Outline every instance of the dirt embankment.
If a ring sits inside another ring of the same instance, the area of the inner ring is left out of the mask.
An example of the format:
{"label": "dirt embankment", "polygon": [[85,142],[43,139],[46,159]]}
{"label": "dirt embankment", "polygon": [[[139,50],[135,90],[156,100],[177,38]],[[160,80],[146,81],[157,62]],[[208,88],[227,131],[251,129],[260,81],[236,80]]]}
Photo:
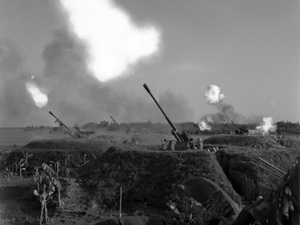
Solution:
{"label": "dirt embankment", "polygon": [[[119,190],[121,186],[123,190],[123,210],[129,214],[131,214],[139,208],[133,206],[144,205],[149,209],[156,208],[156,212],[170,211],[166,204],[169,200],[174,200],[174,195],[179,184],[191,177],[205,177],[219,184],[231,197],[235,201],[239,204],[241,203],[240,196],[236,193],[227,179],[214,154],[203,151],[178,151],[168,152],[144,150],[144,151],[121,150],[121,149],[112,147],[111,149],[104,153],[101,157],[94,161],[77,169],[80,179],[81,188],[85,188],[86,198],[98,206],[99,210],[118,209],[119,200],[120,194]],[[146,209],[146,215],[152,213]]]}
{"label": "dirt embankment", "polygon": [[[272,190],[276,190],[278,186],[281,182],[285,172],[293,163],[300,154],[299,148],[295,145],[291,145],[283,144],[285,139],[280,137],[279,138],[273,135],[256,135],[252,136],[246,135],[216,135],[209,138],[204,141],[205,144],[219,146],[220,150],[216,153],[217,159],[223,170],[237,192],[247,200],[254,200],[261,195],[266,199],[271,195]],[[275,169],[272,165],[281,170],[281,171]],[[271,166],[267,164],[264,160],[268,162]]]}
{"label": "dirt embankment", "polygon": [[205,144],[217,145],[231,147],[229,146],[234,146],[247,147],[255,150],[270,149],[274,148],[275,149],[284,149],[284,147],[282,146],[277,138],[273,136],[261,136],[255,135],[257,136],[241,135],[215,135],[205,140],[204,143]]}
{"label": "dirt embankment", "polygon": [[[65,203],[64,210],[58,211],[59,215],[53,211],[52,217],[58,224],[62,221],[67,221],[71,219],[70,215],[75,218],[79,219],[90,212],[95,215],[114,215],[118,212],[120,192],[120,187],[122,187],[122,197],[123,201],[122,208],[123,213],[129,215],[147,215],[162,216],[171,212],[166,203],[170,200],[179,201],[177,193],[179,184],[191,177],[195,177],[199,176],[207,178],[217,183],[239,204],[241,203],[240,196],[235,192],[216,159],[215,154],[203,151],[182,151],[166,152],[149,150],[149,146],[135,145],[121,145],[109,148],[110,143],[104,141],[94,140],[77,140],[67,139],[65,140],[45,140],[34,141],[23,147],[15,150],[10,154],[7,160],[7,165],[14,163],[16,159],[19,160],[24,157],[24,154],[33,154],[28,160],[30,167],[28,170],[32,170],[35,165],[39,166],[44,162],[46,163],[59,161],[62,165],[61,169],[67,166],[71,169],[71,177],[63,183],[63,188],[62,199]],[[35,201],[34,215],[38,215],[39,202]],[[88,155],[85,166],[83,159],[84,155]],[[18,204],[18,199],[11,204]],[[24,179],[26,179],[26,174],[24,173]],[[26,212],[22,218],[27,216]],[[33,216],[28,215],[33,220]],[[6,204],[4,209],[7,210]]]}
{"label": "dirt embankment", "polygon": [[98,157],[112,145],[110,143],[103,141],[96,140],[74,139],[54,139],[52,140],[43,140],[33,141],[21,148],[18,148],[12,151],[8,156],[6,160],[6,166],[12,165],[16,161],[20,160],[21,158],[25,158],[25,154],[31,155],[33,156],[28,157],[28,163],[29,167],[26,171],[32,171],[35,166],[40,166],[44,163],[57,162],[57,161],[62,165],[71,167],[78,166],[84,163],[94,159]]}
{"label": "dirt embankment", "polygon": [[[247,196],[248,200],[254,200],[260,195],[266,198],[268,198],[272,190],[276,190],[278,186],[282,181],[284,174],[280,170],[284,172],[292,165],[300,154],[300,150],[290,149],[281,150],[277,149],[261,150],[255,150],[244,147],[228,147],[217,152],[216,154],[218,161],[235,189],[240,195]],[[279,171],[263,161],[264,160],[279,169]],[[247,193],[252,192],[254,193]]]}
{"label": "dirt embankment", "polygon": [[45,139],[46,140],[42,140],[32,141],[23,147],[23,150],[31,150],[31,151],[44,149],[51,150],[72,150],[77,151],[75,150],[88,151],[92,151],[107,150],[112,144],[106,141],[101,140],[87,139],[53,139],[49,140]]}
{"label": "dirt embankment", "polygon": [[[23,153],[34,154],[27,160],[32,167],[53,161],[58,161],[64,166],[73,167],[70,180],[64,183],[62,200],[66,203],[64,210],[52,215],[56,222],[68,221],[72,217],[74,222],[85,215],[90,215],[89,212],[96,215],[116,215],[119,209],[120,187],[122,187],[122,210],[125,215],[138,215],[161,216],[167,215],[170,210],[166,204],[169,200],[179,204],[178,191],[177,186],[190,177],[202,177],[212,180],[225,190],[234,201],[241,205],[240,195],[247,195],[245,188],[248,184],[241,181],[246,176],[257,189],[251,189],[253,198],[261,194],[266,189],[275,189],[280,182],[280,177],[272,174],[252,163],[271,169],[257,158],[263,158],[284,171],[293,163],[300,152],[283,147],[273,138],[230,135],[219,135],[205,140],[205,144],[225,146],[215,154],[211,152],[190,150],[186,151],[152,151],[150,145],[125,145],[111,146],[111,142],[97,139],[93,140],[74,140],[70,139],[34,141],[25,146],[14,151],[8,156],[7,165],[12,164],[15,160],[24,157]],[[199,214],[208,221],[214,213],[202,210]],[[38,209],[34,212],[38,215]]]}

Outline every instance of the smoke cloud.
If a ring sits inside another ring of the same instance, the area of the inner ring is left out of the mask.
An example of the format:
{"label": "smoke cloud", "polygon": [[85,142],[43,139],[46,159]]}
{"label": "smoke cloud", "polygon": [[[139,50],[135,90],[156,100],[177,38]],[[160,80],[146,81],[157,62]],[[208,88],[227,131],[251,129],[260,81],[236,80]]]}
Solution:
{"label": "smoke cloud", "polygon": [[208,123],[229,123],[232,121],[236,123],[249,124],[249,123],[256,124],[262,124],[256,127],[256,132],[264,135],[272,132],[276,131],[277,127],[273,124],[273,120],[271,117],[255,116],[247,117],[237,113],[232,105],[227,103],[224,101],[225,95],[221,93],[221,89],[216,85],[209,85],[205,94],[206,103],[216,108],[218,113],[209,114],[202,117],[198,123],[199,129],[203,131],[204,130],[212,130]]}
{"label": "smoke cloud", "polygon": [[40,89],[34,82],[30,81],[28,82],[26,82],[26,89],[31,95],[34,102],[37,107],[41,108],[46,106],[48,102],[48,98],[46,94],[43,93]]}
{"label": "smoke cloud", "polygon": [[68,15],[73,30],[78,37],[85,42],[88,50],[87,67],[89,70],[99,81],[104,82],[115,78],[125,74],[129,69],[129,67],[144,58],[149,56],[158,51],[160,39],[160,34],[156,28],[150,25],[142,27],[137,27],[131,20],[129,16],[125,11],[120,9],[110,0],[61,0],[61,4]]}
{"label": "smoke cloud", "polygon": [[[66,17],[70,20],[59,28],[53,31],[49,41],[42,51],[42,57],[44,64],[43,70],[38,73],[32,73],[26,69],[26,62],[16,44],[6,39],[0,40],[0,106],[0,126],[54,125],[54,121],[47,111],[51,111],[67,125],[82,124],[89,122],[98,122],[102,120],[109,120],[111,114],[120,122],[135,122],[139,121],[166,122],[165,118],[151,99],[142,99],[137,96],[127,95],[131,91],[118,88],[113,78],[135,71],[130,68],[145,58],[159,52],[160,34],[157,29],[150,25],[138,27],[132,22],[127,14],[107,0],[96,1],[92,0],[84,1],[75,1],[61,0],[62,5],[67,12]],[[188,120],[192,114],[187,102],[182,96],[169,91],[162,93],[157,93],[159,103],[173,122],[180,122]],[[103,82],[111,79],[111,82]],[[35,90],[32,89],[34,83]]]}
{"label": "smoke cloud", "polygon": [[262,120],[263,116],[251,116],[247,117],[235,111],[234,106],[224,101],[225,96],[222,92],[221,94],[221,89],[216,85],[210,85],[206,88],[208,89],[205,93],[206,104],[210,105],[216,109],[218,111],[215,113],[207,114],[200,119],[200,121],[204,121],[206,123],[228,123],[232,121],[236,123],[248,124],[251,123],[258,123]]}
{"label": "smoke cloud", "polygon": [[216,85],[210,85],[206,88],[208,89],[205,93],[206,103],[209,104],[216,104],[220,102],[225,96],[226,95],[222,94],[220,88]]}
{"label": "smoke cloud", "polygon": [[263,123],[259,126],[256,127],[256,130],[260,132],[264,135],[270,133],[268,132],[272,132],[276,131],[277,127],[278,126],[273,124],[273,119],[270,117],[263,117]]}
{"label": "smoke cloud", "polygon": [[211,130],[211,128],[206,122],[202,120],[202,121],[198,123],[198,126],[201,131],[207,130]]}
{"label": "smoke cloud", "polygon": [[[51,39],[42,52],[42,58],[44,62],[43,72],[39,75],[35,74],[34,82],[48,95],[48,104],[42,108],[38,108],[32,98],[31,94],[26,91],[26,83],[32,80],[32,72],[26,72],[24,65],[25,61],[15,44],[8,40],[4,40],[0,41],[0,68],[1,78],[0,102],[1,106],[0,111],[0,126],[54,125],[54,120],[47,112],[51,111],[67,125],[72,127],[75,123],[82,124],[89,122],[98,122],[102,120],[109,120],[110,115],[114,116],[119,122],[149,121],[156,122],[167,122],[155,104],[150,98],[142,99],[136,96],[130,96],[124,92],[125,90],[110,87],[109,83],[101,83],[94,76],[90,76],[90,72],[86,67],[86,61],[87,51],[84,44],[76,37],[72,33],[66,26],[55,31]],[[173,122],[179,122],[188,120],[191,116],[191,111],[186,100],[181,96],[169,91],[162,93],[157,93],[157,99],[169,117]],[[142,90],[142,84],[140,84]]]}
{"label": "smoke cloud", "polygon": [[2,38],[4,39],[0,39],[0,123],[3,124],[8,121],[12,120],[17,121],[23,116],[27,117],[26,116],[30,114],[30,110],[32,103],[30,97],[26,94],[26,90],[24,84],[26,80],[27,76],[23,69],[24,62],[24,58],[16,46],[11,40]]}
{"label": "smoke cloud", "polygon": [[[82,123],[92,121],[99,121],[103,116],[107,118],[111,115],[118,118],[119,121],[129,122],[136,121],[163,121],[164,118],[153,103],[150,103],[134,96],[128,96],[124,93],[111,88],[108,83],[101,83],[94,77],[89,75],[89,71],[86,69],[85,62],[86,51],[83,45],[73,36],[65,30],[59,30],[54,33],[54,37],[51,43],[46,46],[43,55],[45,63],[45,69],[44,71],[49,91],[49,106],[56,109],[61,115],[66,116],[68,120]],[[159,102],[169,114],[174,121],[179,121],[186,120],[191,114],[186,100],[181,97],[169,91],[159,95]]]}

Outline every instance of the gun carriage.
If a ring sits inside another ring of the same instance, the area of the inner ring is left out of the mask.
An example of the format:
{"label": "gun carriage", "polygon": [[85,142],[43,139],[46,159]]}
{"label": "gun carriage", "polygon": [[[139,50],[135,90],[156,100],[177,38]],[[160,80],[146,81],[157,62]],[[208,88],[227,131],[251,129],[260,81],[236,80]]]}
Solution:
{"label": "gun carriage", "polygon": [[180,150],[197,149],[199,144],[194,142],[194,140],[191,136],[191,135],[186,132],[179,133],[174,125],[171,121],[167,116],[164,111],[155,98],[151,92],[147,84],[143,84],[143,86],[152,98],[160,110],[171,127],[172,128],[171,132],[173,136],[174,136],[176,140],[174,140],[166,141],[165,150]]}

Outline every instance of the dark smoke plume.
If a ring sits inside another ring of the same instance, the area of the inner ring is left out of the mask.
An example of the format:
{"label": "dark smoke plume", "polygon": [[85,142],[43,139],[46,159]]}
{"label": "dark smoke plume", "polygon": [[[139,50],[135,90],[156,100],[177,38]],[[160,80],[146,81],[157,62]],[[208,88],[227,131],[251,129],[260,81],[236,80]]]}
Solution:
{"label": "dark smoke plume", "polygon": [[20,52],[16,46],[11,40],[7,39],[0,39],[0,105],[0,125],[5,126],[12,124],[13,126],[18,123],[23,125],[22,120],[27,117],[31,114],[32,107],[32,103],[30,97],[26,93],[26,91],[24,83],[28,77],[28,73],[25,72],[23,68],[24,66],[24,57],[22,57]]}
{"label": "dark smoke plume", "polygon": [[[251,116],[247,117],[235,111],[234,107],[230,104],[226,103],[224,100],[225,95],[220,93],[220,88],[216,85],[212,85],[208,86],[208,90],[205,94],[206,102],[207,104],[212,106],[212,107],[216,108],[217,112],[216,113],[208,114],[204,116],[199,120],[208,123],[229,123],[232,121],[236,123],[248,124],[251,123],[258,123],[262,120],[263,116]],[[211,91],[213,89],[218,91],[213,92]],[[217,97],[219,96],[223,96],[221,98]],[[210,100],[212,99],[216,100],[214,101]]]}
{"label": "dark smoke plume", "polygon": [[230,104],[226,103],[222,100],[217,104],[213,104],[212,107],[216,108],[217,112],[215,113],[208,114],[204,116],[200,119],[200,121],[204,121],[207,123],[229,123],[232,121],[236,123],[245,124],[254,124],[252,123],[259,124],[262,120],[263,116],[245,116],[235,111],[234,107]]}
{"label": "dark smoke plume", "polygon": [[[130,122],[135,121],[163,121],[163,117],[159,113],[155,105],[147,103],[145,101],[134,96],[127,96],[126,93],[113,89],[104,83],[98,81],[86,71],[85,64],[86,53],[84,46],[68,33],[64,30],[55,31],[53,41],[47,45],[43,53],[45,64],[45,74],[50,91],[49,96],[51,108],[55,108],[60,114],[68,118],[69,121],[80,123],[91,121],[98,121],[101,119],[109,118],[109,115],[120,117],[122,121]],[[186,100],[179,96],[177,96],[170,92],[166,92],[160,96],[161,105],[172,114],[175,121],[187,120],[190,115]]]}
{"label": "dark smoke plume", "polygon": [[[126,90],[112,88],[106,83],[101,83],[86,70],[86,61],[87,54],[85,45],[78,40],[66,27],[55,31],[51,40],[45,47],[42,54],[44,65],[43,73],[38,77],[39,83],[47,93],[49,101],[47,106],[40,109],[35,106],[30,96],[26,91],[25,86],[25,82],[30,78],[29,73],[24,72],[23,59],[14,44],[8,41],[0,42],[0,60],[1,82],[2,86],[0,99],[1,109],[0,126],[50,125],[54,125],[53,119],[48,113],[49,110],[71,127],[76,123],[81,124],[89,122],[98,122],[102,120],[109,120],[109,116],[112,115],[122,122],[146,121],[150,120],[153,122],[166,122],[163,116],[155,104],[149,99],[142,99],[135,96],[130,96],[126,94]],[[167,91],[157,98],[165,111],[173,122],[179,122],[188,120],[191,116],[191,111],[188,106],[187,102],[183,97]],[[141,86],[142,90],[142,84],[135,84]]]}

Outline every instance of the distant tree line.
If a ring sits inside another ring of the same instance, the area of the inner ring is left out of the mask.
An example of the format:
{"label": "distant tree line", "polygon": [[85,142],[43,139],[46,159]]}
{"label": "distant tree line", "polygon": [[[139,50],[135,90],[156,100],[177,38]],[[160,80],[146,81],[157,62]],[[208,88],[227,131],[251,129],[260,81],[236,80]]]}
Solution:
{"label": "distant tree line", "polygon": [[299,122],[295,123],[293,123],[289,121],[279,121],[281,122],[277,122],[277,132],[282,133],[287,133],[300,134],[300,126]]}
{"label": "distant tree line", "polygon": [[30,126],[26,126],[24,130],[26,131],[27,130],[48,130],[53,129],[49,126],[45,126],[41,125],[42,126],[36,126],[32,125]]}
{"label": "distant tree line", "polygon": [[[119,125],[113,122],[109,122],[104,120],[99,122],[91,122],[87,123],[82,126],[83,129],[101,129],[109,131],[117,131],[122,130],[127,133],[133,132],[134,133],[139,132],[148,133],[146,132],[153,133],[170,134],[171,130],[171,126],[167,123],[152,123],[151,121],[143,122],[120,123]],[[174,123],[174,125],[177,129],[179,133],[185,131],[191,134],[228,134],[234,132],[235,128],[233,124],[229,123],[208,123],[212,130],[205,130],[201,131],[197,123],[191,122],[184,122],[180,123]],[[287,133],[300,134],[300,126],[299,122],[295,123],[288,121],[280,121],[276,123],[278,133]],[[48,126],[26,126],[24,130],[31,130],[35,129],[44,130],[50,130],[55,128]],[[240,128],[251,130],[256,128],[259,124],[235,124]]]}
{"label": "distant tree line", "polygon": [[[228,134],[234,132],[236,128],[233,124],[229,123],[217,123],[209,124],[212,130],[205,130],[201,131],[197,123],[191,122],[184,122],[182,123],[174,123],[174,127],[175,126],[179,132],[185,131],[191,134]],[[145,122],[120,123],[120,125],[125,131],[134,132],[148,132],[155,133],[170,134],[171,128],[168,123],[153,123],[150,121]],[[289,133],[300,134],[300,126],[299,122],[295,123],[288,121],[281,121],[276,123],[277,127],[277,133]],[[105,121],[101,121],[98,123],[90,122],[82,126],[85,129],[95,129],[99,128],[111,131],[116,131],[121,129],[118,125],[112,122]],[[240,128],[250,130],[254,130],[260,124],[235,124]]]}
{"label": "distant tree line", "polygon": [[[90,122],[82,126],[85,129],[103,129],[109,131],[117,131],[122,129],[127,132],[157,133],[166,134],[170,134],[172,127],[167,123],[152,123],[151,121],[145,122],[120,123],[118,126],[116,123],[105,121],[101,121],[98,123]],[[231,124],[209,124],[212,129],[210,130],[205,130],[201,131],[197,123],[191,122],[183,122],[181,123],[174,123],[175,128],[176,126],[177,131],[181,133],[181,132],[185,131],[191,134],[224,134],[232,132],[235,130],[234,126]],[[252,124],[238,124],[239,127],[247,129],[254,129],[258,125]]]}
{"label": "distant tree line", "polygon": [[98,123],[90,122],[82,126],[83,129],[102,129],[110,131],[115,131],[122,130],[126,132],[141,132],[145,133],[149,132],[158,133],[170,133],[171,128],[169,124],[155,123],[150,122],[152,121],[144,122],[120,123],[119,125],[115,123],[106,121],[101,121]]}

